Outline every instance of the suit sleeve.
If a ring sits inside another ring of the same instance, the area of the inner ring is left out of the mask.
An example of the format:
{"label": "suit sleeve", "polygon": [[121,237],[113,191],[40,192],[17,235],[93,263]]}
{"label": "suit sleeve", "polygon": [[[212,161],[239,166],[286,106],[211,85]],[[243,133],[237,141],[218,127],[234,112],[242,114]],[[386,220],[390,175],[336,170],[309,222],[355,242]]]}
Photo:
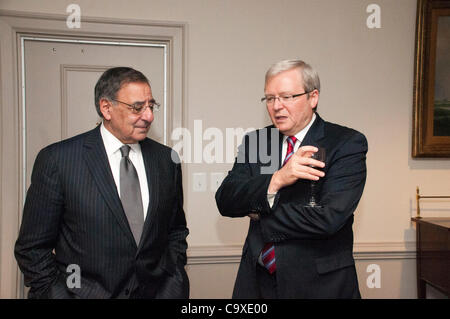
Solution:
{"label": "suit sleeve", "polygon": [[51,285],[57,278],[58,273],[55,264],[53,251],[57,239],[60,221],[63,210],[63,195],[61,190],[55,158],[50,153],[48,148],[41,151],[37,157],[34,166],[31,179],[31,184],[28,190],[24,207],[22,221],[18,239],[15,245],[15,256],[18,262],[20,268],[24,275],[25,285],[31,287],[29,294],[29,298],[37,298],[42,297]]}
{"label": "suit sleeve", "polygon": [[186,255],[187,245],[186,239],[189,232],[186,223],[185,214],[183,208],[183,199],[182,178],[181,165],[176,163],[176,172],[175,176],[176,182],[176,202],[174,208],[174,212],[173,219],[169,236],[170,248],[175,259],[178,262],[176,263],[185,266],[187,259]]}
{"label": "suit sleeve", "polygon": [[217,206],[221,215],[229,217],[244,217],[251,213],[260,213],[271,209],[267,200],[267,191],[273,174],[254,175],[250,169],[249,158],[249,137],[247,134],[238,149],[238,155],[232,169],[228,174],[217,191],[215,197]]}
{"label": "suit sleeve", "polygon": [[156,298],[159,299],[184,299],[189,297],[189,281],[184,267],[185,267],[187,260],[186,249],[187,251],[187,243],[186,239],[189,233],[186,223],[185,214],[183,208],[183,200],[182,177],[181,166],[178,161],[175,167],[175,178],[176,200],[174,204],[174,211],[169,233],[169,253],[175,265],[175,269],[173,274],[165,278],[158,291]]}
{"label": "suit sleeve", "polygon": [[277,198],[270,212],[262,216],[260,221],[263,235],[267,241],[275,241],[293,239],[309,239],[329,237],[339,231],[347,222],[353,214],[362,195],[366,178],[366,164],[367,142],[365,136],[357,132],[352,135],[339,146],[330,163],[320,191],[321,197],[321,207],[307,207],[301,202]]}

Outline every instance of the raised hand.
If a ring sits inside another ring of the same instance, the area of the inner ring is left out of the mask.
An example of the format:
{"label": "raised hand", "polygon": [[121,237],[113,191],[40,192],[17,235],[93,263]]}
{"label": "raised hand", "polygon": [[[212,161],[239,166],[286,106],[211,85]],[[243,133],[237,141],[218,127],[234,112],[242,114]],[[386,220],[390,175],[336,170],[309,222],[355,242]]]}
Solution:
{"label": "raised hand", "polygon": [[323,168],[326,164],[310,157],[319,150],[318,148],[313,146],[302,146],[296,151],[285,165],[273,175],[268,190],[269,193],[276,193],[280,189],[294,183],[299,179],[305,179],[313,181],[316,181],[325,176],[324,172],[313,167]]}

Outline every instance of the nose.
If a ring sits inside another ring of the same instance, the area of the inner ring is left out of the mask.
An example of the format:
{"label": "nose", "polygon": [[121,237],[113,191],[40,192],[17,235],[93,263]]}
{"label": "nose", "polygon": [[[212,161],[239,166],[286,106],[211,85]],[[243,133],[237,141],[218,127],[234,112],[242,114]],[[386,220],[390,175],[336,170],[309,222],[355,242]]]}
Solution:
{"label": "nose", "polygon": [[149,108],[151,107],[147,107],[144,111],[141,116],[141,119],[150,123],[153,121],[154,116],[153,111]]}
{"label": "nose", "polygon": [[282,108],[283,106],[283,104],[281,102],[279,97],[275,97],[273,104],[273,106],[274,110],[278,110]]}

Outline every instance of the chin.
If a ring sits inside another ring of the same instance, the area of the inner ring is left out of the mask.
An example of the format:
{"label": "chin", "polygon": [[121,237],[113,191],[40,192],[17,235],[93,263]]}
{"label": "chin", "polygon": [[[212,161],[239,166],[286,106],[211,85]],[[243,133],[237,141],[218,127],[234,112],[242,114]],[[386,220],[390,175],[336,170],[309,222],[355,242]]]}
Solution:
{"label": "chin", "polygon": [[150,127],[146,128],[139,128],[134,130],[132,137],[140,140],[144,139],[147,135],[149,131]]}
{"label": "chin", "polygon": [[288,132],[292,129],[291,127],[287,127],[282,125],[277,125],[279,126],[276,126],[280,132],[284,134],[285,136],[287,131]]}
{"label": "chin", "polygon": [[136,141],[136,143],[143,140],[147,137],[147,134],[140,134],[134,137],[134,138]]}

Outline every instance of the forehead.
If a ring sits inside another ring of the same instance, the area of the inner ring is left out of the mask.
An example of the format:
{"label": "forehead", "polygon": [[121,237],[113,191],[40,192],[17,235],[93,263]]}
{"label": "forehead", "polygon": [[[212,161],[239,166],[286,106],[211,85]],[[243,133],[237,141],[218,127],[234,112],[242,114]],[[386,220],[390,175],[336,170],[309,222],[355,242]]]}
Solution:
{"label": "forehead", "polygon": [[284,90],[287,90],[303,88],[303,80],[302,75],[299,69],[295,68],[296,69],[292,69],[285,71],[281,72],[267,79],[265,86],[265,92],[272,91],[276,91],[280,92]]}
{"label": "forehead", "polygon": [[150,85],[144,82],[129,82],[131,83],[126,83],[121,87],[117,93],[117,97],[120,98],[126,98],[140,100],[145,100],[152,97],[152,94]]}

